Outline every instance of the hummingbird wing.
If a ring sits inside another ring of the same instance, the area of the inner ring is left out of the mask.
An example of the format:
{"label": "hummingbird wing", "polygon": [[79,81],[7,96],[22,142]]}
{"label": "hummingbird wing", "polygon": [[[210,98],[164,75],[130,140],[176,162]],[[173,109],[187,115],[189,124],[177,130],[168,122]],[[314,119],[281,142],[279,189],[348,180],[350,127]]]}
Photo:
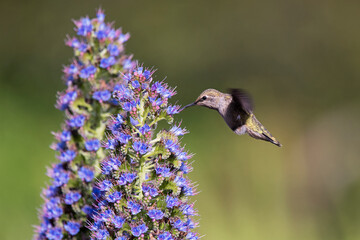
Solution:
{"label": "hummingbird wing", "polygon": [[251,97],[249,93],[242,89],[230,89],[229,91],[232,97],[234,102],[238,104],[242,109],[244,111],[248,114],[250,114],[253,110],[253,102]]}

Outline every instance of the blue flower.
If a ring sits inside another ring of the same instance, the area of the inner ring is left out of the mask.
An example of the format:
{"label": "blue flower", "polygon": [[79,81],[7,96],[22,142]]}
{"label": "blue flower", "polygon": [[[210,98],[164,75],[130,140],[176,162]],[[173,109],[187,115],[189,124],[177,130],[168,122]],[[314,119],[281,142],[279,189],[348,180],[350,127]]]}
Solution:
{"label": "blue flower", "polygon": [[99,187],[101,191],[105,191],[109,190],[112,186],[112,185],[111,181],[108,180],[104,180],[99,183]]}
{"label": "blue flower", "polygon": [[135,141],[133,144],[133,149],[137,152],[143,155],[143,154],[147,153],[150,149],[150,148],[146,143],[138,142],[140,141]]}
{"label": "blue flower", "polygon": [[100,219],[104,222],[106,222],[112,218],[114,214],[113,213],[110,209],[108,209],[106,210],[100,214]]}
{"label": "blue flower", "polygon": [[118,56],[120,53],[118,46],[114,44],[109,44],[107,48],[107,49],[111,56]]}
{"label": "blue flower", "polygon": [[103,68],[107,68],[115,64],[116,63],[116,59],[112,56],[109,56],[111,57],[101,59],[100,63],[100,67]]}
{"label": "blue flower", "polygon": [[65,229],[68,233],[69,231],[69,234],[74,236],[75,235],[79,232],[80,228],[80,223],[71,221],[68,221],[64,226]]}
{"label": "blue flower", "polygon": [[182,205],[180,209],[181,209],[182,213],[185,215],[196,215],[196,213],[192,206],[187,204],[183,205]]}
{"label": "blue flower", "polygon": [[60,161],[63,162],[69,162],[73,160],[76,156],[76,152],[71,150],[67,150],[63,152],[62,151],[59,157]]}
{"label": "blue flower", "polygon": [[69,175],[66,171],[62,169],[61,165],[57,165],[57,166],[53,168],[51,174],[50,172],[50,177],[54,178],[53,179],[53,185],[57,187],[59,187],[65,184],[69,181]]}
{"label": "blue flower", "polygon": [[100,141],[97,139],[92,139],[85,142],[85,147],[87,151],[97,151],[100,147]]}
{"label": "blue flower", "polygon": [[140,128],[139,130],[142,135],[144,135],[150,131],[151,131],[151,129],[147,124],[143,124],[145,125],[141,127]]}
{"label": "blue flower", "polygon": [[60,199],[58,198],[50,198],[50,199],[44,206],[44,216],[45,216],[49,219],[59,218],[63,213],[63,211],[61,207],[60,206]]}
{"label": "blue flower", "polygon": [[139,237],[142,234],[147,232],[148,228],[145,224],[141,224],[141,225],[134,227],[131,228],[132,233],[135,237]]}
{"label": "blue flower", "polygon": [[81,194],[77,192],[70,192],[66,194],[65,199],[65,203],[69,205],[70,205],[76,202],[81,198]]}
{"label": "blue flower", "polygon": [[104,10],[99,9],[97,12],[96,16],[99,22],[104,22],[105,16],[104,12],[102,11]]}
{"label": "blue flower", "polygon": [[176,176],[174,180],[174,181],[178,187],[188,186],[187,185],[187,180],[185,178],[178,176]]}
{"label": "blue flower", "polygon": [[49,229],[47,233],[46,232],[46,237],[51,240],[61,240],[63,237],[62,230],[63,229],[55,227],[57,228],[53,228]]}
{"label": "blue flower", "polygon": [[77,34],[81,36],[85,36],[90,33],[91,33],[93,27],[91,23],[91,21],[87,16],[86,18],[82,18],[78,24],[78,29]]}
{"label": "blue flower", "polygon": [[110,91],[106,90],[101,90],[103,91],[97,91],[93,93],[93,98],[99,101],[103,101],[104,102],[108,101],[111,97],[111,95]]}
{"label": "blue flower", "polygon": [[87,215],[91,217],[94,213],[95,211],[93,208],[88,205],[85,205],[82,209],[83,212]]}
{"label": "blue flower", "polygon": [[156,169],[155,169],[157,174],[159,174],[163,177],[169,177],[173,174],[170,172],[170,168],[166,167],[156,167]]}
{"label": "blue flower", "polygon": [[77,128],[79,128],[83,126],[85,122],[85,116],[81,115],[77,115],[79,116],[74,116],[74,117],[70,119],[68,123],[70,127]]}
{"label": "blue flower", "polygon": [[132,234],[136,237],[139,237],[142,233],[139,227],[137,225],[136,227],[132,227],[131,230]]}
{"label": "blue flower", "polygon": [[123,43],[127,41],[130,37],[130,34],[128,33],[124,34],[120,34],[118,41],[121,43]]}
{"label": "blue flower", "polygon": [[158,236],[158,240],[173,240],[173,239],[170,233],[169,232],[165,232],[163,233]]}
{"label": "blue flower", "polygon": [[95,235],[96,240],[97,239],[104,240],[109,236],[109,232],[108,231],[104,229],[101,229],[97,231]]}
{"label": "blue flower", "polygon": [[127,207],[128,207],[133,215],[134,215],[138,214],[141,210],[142,209],[141,205],[132,201],[128,201]]}
{"label": "blue flower", "polygon": [[186,231],[186,227],[184,223],[179,219],[176,219],[178,220],[172,222],[172,225],[180,231]]}
{"label": "blue flower", "polygon": [[176,126],[174,126],[170,129],[170,133],[171,132],[176,136],[182,136],[187,133],[189,132],[184,128],[185,129],[183,129],[178,126],[174,125]]}
{"label": "blue flower", "polygon": [[95,66],[91,65],[90,65],[86,67],[81,70],[79,76],[84,79],[86,79],[92,76],[96,73],[97,70]]}
{"label": "blue flower", "polygon": [[118,145],[118,141],[115,139],[109,139],[106,145],[105,146],[106,149],[111,150],[115,150],[115,149]]}
{"label": "blue flower", "polygon": [[148,213],[147,213],[150,218],[155,220],[159,220],[163,218],[164,217],[164,213],[160,210],[156,209],[151,209],[153,210],[149,210]]}
{"label": "blue flower", "polygon": [[94,177],[94,175],[93,171],[86,167],[81,167],[79,171],[78,170],[78,175],[81,180],[82,178],[82,180],[87,182],[91,182]]}
{"label": "blue flower", "polygon": [[121,143],[126,144],[132,137],[129,135],[122,133],[121,133],[119,137],[118,138],[118,139]]}
{"label": "blue flower", "polygon": [[132,82],[132,86],[135,88],[139,88],[140,87],[140,83],[136,80]]}
{"label": "blue flower", "polygon": [[168,196],[167,195],[166,200],[167,208],[173,208],[174,206],[178,206],[180,203],[178,199],[174,197]]}
{"label": "blue flower", "polygon": [[167,110],[167,114],[171,115],[179,113],[179,108],[181,107],[177,106],[168,106]]}
{"label": "blue flower", "polygon": [[190,232],[186,235],[186,239],[193,240],[197,240],[198,239],[198,235],[197,237],[196,234],[192,232]]}
{"label": "blue flower", "polygon": [[71,132],[69,131],[64,130],[61,134],[60,139],[61,141],[66,142],[71,140]]}
{"label": "blue flower", "polygon": [[60,96],[59,101],[58,99],[57,105],[60,110],[65,110],[69,105],[72,102],[77,98],[77,92],[75,91],[70,91],[72,92],[68,92],[64,95]]}
{"label": "blue flower", "polygon": [[130,183],[134,181],[137,177],[137,175],[133,173],[124,173],[123,175],[128,183]]}
{"label": "blue flower", "polygon": [[115,228],[122,228],[123,225],[125,221],[125,219],[119,216],[114,216],[112,219],[112,223],[114,224]]}
{"label": "blue flower", "polygon": [[128,184],[127,183],[127,181],[124,175],[120,176],[117,182],[120,186]]}
{"label": "blue flower", "polygon": [[112,202],[112,203],[116,202],[120,200],[122,196],[121,192],[116,191],[113,193],[108,195],[107,200],[108,202]]}

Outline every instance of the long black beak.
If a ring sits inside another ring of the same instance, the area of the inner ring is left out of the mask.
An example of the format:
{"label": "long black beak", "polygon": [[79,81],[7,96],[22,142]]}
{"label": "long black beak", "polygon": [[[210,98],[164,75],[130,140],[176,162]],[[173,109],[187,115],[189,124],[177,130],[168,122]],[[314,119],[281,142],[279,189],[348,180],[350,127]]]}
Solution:
{"label": "long black beak", "polygon": [[189,107],[194,106],[198,103],[196,102],[189,104],[183,107],[180,111],[184,111],[183,110]]}

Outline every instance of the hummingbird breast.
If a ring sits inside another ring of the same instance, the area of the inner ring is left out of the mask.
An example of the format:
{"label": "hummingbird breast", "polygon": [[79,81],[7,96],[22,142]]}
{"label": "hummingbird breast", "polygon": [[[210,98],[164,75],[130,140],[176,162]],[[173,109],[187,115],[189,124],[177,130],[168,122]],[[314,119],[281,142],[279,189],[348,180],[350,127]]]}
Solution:
{"label": "hummingbird breast", "polygon": [[245,133],[246,132],[246,128],[245,124],[247,119],[249,116],[240,108],[239,107],[235,102],[231,101],[227,106],[227,107],[223,109],[219,109],[219,112],[222,116],[227,124],[235,133],[240,135]]}

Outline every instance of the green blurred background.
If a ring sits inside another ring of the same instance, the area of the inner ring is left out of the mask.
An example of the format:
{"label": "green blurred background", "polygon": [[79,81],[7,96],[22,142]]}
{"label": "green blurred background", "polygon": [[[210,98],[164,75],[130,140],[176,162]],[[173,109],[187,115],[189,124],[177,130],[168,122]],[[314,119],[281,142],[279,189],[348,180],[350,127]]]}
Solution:
{"label": "green blurred background", "polygon": [[258,119],[284,144],[283,148],[245,136],[234,135],[216,112],[203,108],[188,109],[179,115],[191,133],[182,139],[190,151],[196,153],[191,178],[199,184],[200,194],[195,198],[201,217],[199,230],[205,239],[288,240],[317,240],[360,239],[360,93],[360,1],[302,1],[298,0],[212,1],[169,1],[128,0],[108,1],[18,1],[3,0],[0,4],[0,153],[0,239],[32,239],[33,224],[38,224],[36,209],[43,203],[39,193],[47,180],[45,167],[55,161],[55,153],[48,147],[54,139],[49,132],[59,130],[64,115],[54,108],[56,92],[65,88],[61,78],[63,65],[69,63],[73,51],[64,45],[65,34],[74,34],[71,20],[87,15],[94,16],[96,7],[101,6],[105,9],[108,21],[114,21],[132,34],[126,49],[147,66],[154,66],[159,69],[156,74],[160,80],[166,76],[169,84],[177,87],[178,95],[172,100],[184,105],[193,101],[202,90],[209,87],[224,90],[230,87],[241,87],[251,92],[255,100]]}

